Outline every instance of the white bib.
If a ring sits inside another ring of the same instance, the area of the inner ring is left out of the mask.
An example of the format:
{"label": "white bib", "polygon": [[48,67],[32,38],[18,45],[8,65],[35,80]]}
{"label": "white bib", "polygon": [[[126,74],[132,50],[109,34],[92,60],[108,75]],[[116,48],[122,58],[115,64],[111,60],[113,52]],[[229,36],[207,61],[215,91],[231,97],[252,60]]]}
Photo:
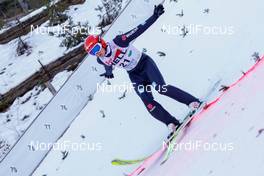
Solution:
{"label": "white bib", "polygon": [[124,68],[125,70],[129,71],[136,67],[137,64],[140,59],[142,52],[141,52],[132,45],[130,45],[127,47],[121,47],[115,44],[113,40],[107,44],[111,48],[112,52],[110,56],[108,57],[98,58],[106,65],[111,66]]}

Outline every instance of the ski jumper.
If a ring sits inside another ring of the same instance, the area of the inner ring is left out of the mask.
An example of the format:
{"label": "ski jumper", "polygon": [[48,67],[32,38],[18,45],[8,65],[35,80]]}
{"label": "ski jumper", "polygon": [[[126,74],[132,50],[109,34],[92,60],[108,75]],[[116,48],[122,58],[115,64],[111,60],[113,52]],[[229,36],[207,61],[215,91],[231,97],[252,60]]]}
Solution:
{"label": "ski jumper", "polygon": [[154,98],[151,91],[151,87],[153,88],[161,94],[169,97],[188,106],[192,102],[199,101],[198,99],[186,92],[174,86],[166,84],[162,75],[154,61],[147,54],[143,53],[137,49],[130,43],[134,40],[148,29],[158,18],[154,15],[153,15],[143,23],[128,32],[121,35],[117,35],[113,40],[107,43],[106,53],[105,57],[96,58],[100,64],[105,65],[106,75],[112,75],[113,67],[120,67],[126,69],[127,72],[137,94],[141,99],[149,112],[153,117],[167,125],[171,123],[178,125],[179,121],[175,118],[158,103]]}

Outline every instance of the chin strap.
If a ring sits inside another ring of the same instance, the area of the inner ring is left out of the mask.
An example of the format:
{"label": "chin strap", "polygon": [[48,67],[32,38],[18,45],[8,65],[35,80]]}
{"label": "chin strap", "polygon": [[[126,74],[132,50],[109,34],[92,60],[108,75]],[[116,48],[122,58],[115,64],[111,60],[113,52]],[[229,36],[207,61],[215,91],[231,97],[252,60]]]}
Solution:
{"label": "chin strap", "polygon": [[112,55],[112,50],[109,45],[106,45],[106,49],[105,47],[106,53],[106,57],[108,57]]}

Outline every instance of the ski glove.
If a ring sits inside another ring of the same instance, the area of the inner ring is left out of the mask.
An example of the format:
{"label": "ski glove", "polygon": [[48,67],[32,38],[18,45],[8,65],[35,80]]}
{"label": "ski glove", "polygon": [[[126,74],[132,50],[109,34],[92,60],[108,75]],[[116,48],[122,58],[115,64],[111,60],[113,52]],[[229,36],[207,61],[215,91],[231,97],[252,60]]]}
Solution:
{"label": "ski glove", "polygon": [[154,11],[154,16],[158,18],[159,17],[165,12],[164,7],[162,4],[159,4],[157,7],[155,4]]}
{"label": "ski glove", "polygon": [[102,73],[104,74],[100,74],[100,76],[110,79],[113,79],[114,77],[115,76],[111,73],[112,74],[106,73]]}

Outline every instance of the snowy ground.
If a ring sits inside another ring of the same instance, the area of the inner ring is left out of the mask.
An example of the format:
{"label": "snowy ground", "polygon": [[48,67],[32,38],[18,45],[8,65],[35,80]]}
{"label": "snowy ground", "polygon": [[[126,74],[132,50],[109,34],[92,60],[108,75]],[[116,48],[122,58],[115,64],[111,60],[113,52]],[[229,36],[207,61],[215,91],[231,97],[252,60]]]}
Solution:
{"label": "snowy ground", "polygon": [[[13,104],[8,111],[4,113],[0,113],[0,140],[8,145],[13,145],[16,141],[24,132],[24,131],[28,126],[30,124],[46,105],[53,96],[47,88],[43,89],[41,86],[36,86],[35,88],[27,93],[22,97],[17,98]],[[67,79],[71,73],[71,72],[64,71],[56,75],[51,83],[58,91],[60,88]],[[6,147],[1,146],[0,151],[0,159],[4,156],[3,154]]]}
{"label": "snowy ground", "polygon": [[[1,59],[0,66],[0,94],[3,94],[20,83],[41,68],[40,64],[38,63],[38,59],[45,65],[55,60],[59,57],[64,55],[67,52],[65,47],[59,47],[63,39],[58,37],[49,35],[48,31],[54,31],[56,27],[52,28],[47,26],[48,22],[46,22],[38,28],[45,32],[38,33],[36,29],[21,38],[32,47],[32,53],[28,56],[25,54],[21,56],[17,56],[16,51],[18,39],[13,40],[6,44],[0,46]],[[91,27],[95,27],[99,22],[99,18],[96,16],[100,13],[94,9],[102,2],[98,1],[92,2],[87,0],[84,4],[71,6],[67,12],[68,15],[72,17],[73,22],[76,23],[80,22],[82,24],[88,22]],[[64,23],[67,24],[68,20]]]}
{"label": "snowy ground", "polygon": [[[32,53],[28,56],[24,55],[20,56],[16,56],[17,39],[14,40],[6,44],[0,46],[1,59],[0,64],[0,94],[3,94],[13,87],[20,83],[29,76],[41,68],[37,60],[39,60],[45,65],[63,55],[66,51],[66,47],[58,47],[63,39],[53,36],[49,36],[48,33],[40,34],[33,32],[22,37],[32,48]],[[47,89],[43,90],[39,87],[36,87],[22,97],[16,99],[8,111],[4,113],[0,113],[0,141],[12,146],[18,138],[46,105],[50,100],[53,97]],[[79,22],[84,23],[88,21],[91,26],[93,27],[97,25],[99,21],[98,16],[99,12],[94,9],[101,3],[100,1],[96,2],[86,1],[84,4],[71,6],[67,11],[67,15],[72,17],[73,22],[75,23]],[[70,76],[71,72],[64,72],[57,74],[52,83],[58,91],[66,80]],[[25,20],[39,12],[46,7],[43,7],[22,18],[21,21]],[[7,147],[1,147],[0,159],[3,157],[2,152]],[[47,22],[40,26],[46,28]]]}
{"label": "snowy ground", "polygon": [[144,175],[147,176],[174,176],[175,172],[179,176],[208,175],[218,176],[227,175],[239,175],[244,176],[248,175],[261,176],[264,172],[264,160],[263,156],[264,152],[262,149],[264,144],[264,126],[263,115],[264,111],[261,103],[264,97],[262,92],[264,87],[264,60],[262,60],[253,72],[249,73],[243,80],[229,90],[220,98],[218,102],[202,113],[198,115],[187,131],[175,150],[175,154],[161,167],[158,163]]}
{"label": "snowy ground", "polygon": [[[246,71],[254,62],[251,55],[255,52],[263,53],[262,43],[264,38],[259,35],[264,28],[263,24],[259,23],[263,6],[263,2],[258,0],[241,2],[237,0],[231,2],[226,0],[211,1],[207,0],[195,1],[187,0],[176,3],[172,2],[165,2],[166,12],[164,16],[159,19],[157,23],[134,43],[140,49],[146,48],[147,52],[158,64],[160,69],[168,83],[176,85],[200,97],[204,94],[208,86],[220,77],[224,80],[224,84],[228,85],[241,76],[242,76],[242,71]],[[67,157],[63,159],[62,150],[53,150],[47,157],[34,175],[77,175],[123,175],[137,166],[127,167],[115,167],[111,166],[110,161],[114,158],[118,157],[131,159],[141,157],[154,151],[160,144],[166,135],[167,131],[166,127],[153,119],[146,111],[138,97],[132,92],[127,94],[125,98],[120,100],[119,97],[123,95],[123,91],[119,91],[108,93],[103,93],[98,91],[93,102],[89,103],[59,142],[69,141],[78,143],[85,142],[96,146],[88,151],[69,151]],[[179,35],[170,35],[164,31],[164,25],[181,26],[186,25],[186,27],[192,24],[197,25],[216,26],[224,30],[231,27],[231,35],[226,34],[216,35],[208,34],[200,32],[192,35],[188,34],[185,38]],[[169,99],[155,94],[157,98],[171,113],[180,118],[187,111],[186,107]],[[128,78],[123,70],[115,70],[115,78],[110,84],[119,86],[118,85],[129,82]],[[166,53],[165,57],[157,56],[160,51]],[[184,17],[180,17],[175,14],[181,13],[182,8],[184,13]],[[119,23],[120,28],[124,28],[125,23]],[[209,8],[209,13],[204,12]],[[136,18],[141,18],[134,14]],[[146,19],[142,17],[142,22]],[[229,135],[231,140],[233,135]]]}
{"label": "snowy ground", "polygon": [[[264,37],[260,34],[264,29],[264,25],[261,21],[263,2],[259,0],[247,1],[241,1],[235,0],[231,2],[226,0],[218,0],[214,1],[204,0],[194,1],[189,0],[185,1],[173,2],[165,1],[166,13],[142,36],[134,43],[140,50],[144,49],[157,63],[167,82],[190,92],[199,97],[203,95],[211,84],[220,77],[224,80],[224,84],[228,85],[241,76],[254,62],[251,55],[255,52],[264,53],[262,45]],[[86,151],[74,151],[66,149],[66,155],[64,149],[52,150],[38,169],[34,174],[35,176],[42,175],[54,176],[87,175],[103,176],[108,175],[122,175],[131,171],[138,166],[124,167],[112,167],[110,161],[116,157],[132,159],[144,156],[151,153],[159,147],[167,132],[166,127],[152,118],[148,113],[140,100],[133,91],[127,92],[125,98],[121,98],[125,90],[117,90],[111,93],[99,91],[94,95],[94,100],[86,106],[59,142],[69,141],[73,143],[85,143],[90,145]],[[196,34],[188,34],[184,38],[179,34],[174,35],[168,33],[168,25],[174,28],[192,25],[215,26],[222,31],[220,35],[210,34],[201,31]],[[186,107],[165,97],[161,97],[155,93],[155,97],[174,115],[180,118],[188,111]],[[143,22],[147,17],[138,12],[145,12],[141,0],[134,0],[138,8],[130,9],[125,13],[130,13],[131,18]],[[115,79],[110,81],[112,85],[119,86],[130,82],[124,70],[115,70]],[[116,28],[127,29],[128,24],[124,22],[116,24]],[[208,172],[212,175],[222,167],[215,169],[213,167]],[[202,161],[213,162],[209,155]],[[252,126],[260,122],[252,118]],[[160,52],[164,52],[167,56],[159,56]],[[183,17],[178,16],[183,8]],[[221,134],[225,137],[229,136],[227,132]],[[201,122],[200,130],[206,124]],[[233,140],[235,136],[231,135],[229,139]],[[236,161],[235,154],[231,161]],[[251,148],[258,151],[262,148]],[[225,33],[226,28],[231,34]],[[208,133],[202,129],[201,133]],[[237,140],[243,140],[238,136]],[[114,88],[108,85],[109,89]]]}

